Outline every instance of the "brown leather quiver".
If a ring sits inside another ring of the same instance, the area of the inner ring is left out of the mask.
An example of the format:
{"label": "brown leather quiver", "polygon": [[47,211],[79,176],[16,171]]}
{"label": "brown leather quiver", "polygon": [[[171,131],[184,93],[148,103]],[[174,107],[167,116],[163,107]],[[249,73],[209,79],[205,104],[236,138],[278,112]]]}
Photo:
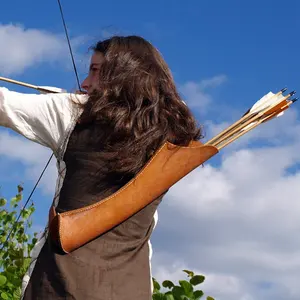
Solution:
{"label": "brown leather quiver", "polygon": [[142,209],[153,201],[190,172],[219,152],[215,146],[204,145],[197,141],[192,141],[189,146],[185,147],[175,145],[168,142],[163,145],[155,154],[140,172],[127,184],[119,190],[110,196],[92,205],[59,214],[56,214],[54,207],[51,207],[49,214],[49,230],[52,240],[66,253],[71,252],[121,223]]}

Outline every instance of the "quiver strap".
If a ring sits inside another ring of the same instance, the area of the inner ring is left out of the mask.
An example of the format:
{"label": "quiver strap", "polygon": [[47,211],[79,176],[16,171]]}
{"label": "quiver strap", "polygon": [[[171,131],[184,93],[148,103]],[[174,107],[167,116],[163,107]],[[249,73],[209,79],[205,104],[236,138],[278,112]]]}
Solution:
{"label": "quiver strap", "polygon": [[94,204],[81,208],[58,214],[57,214],[53,205],[49,213],[49,230],[51,238],[55,244],[59,246],[63,252],[67,253],[71,252],[121,223],[142,209],[164,193],[177,182],[193,170],[219,152],[215,146],[204,145],[197,141],[193,141],[186,147],[178,146],[171,143],[167,142],[161,147],[138,174],[122,188],[110,196]]}

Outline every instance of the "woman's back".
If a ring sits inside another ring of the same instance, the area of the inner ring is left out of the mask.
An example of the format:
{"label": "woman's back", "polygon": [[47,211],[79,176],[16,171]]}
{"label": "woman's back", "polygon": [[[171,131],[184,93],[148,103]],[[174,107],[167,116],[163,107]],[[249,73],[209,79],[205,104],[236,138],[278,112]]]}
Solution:
{"label": "woman's back", "polygon": [[[67,255],[61,254],[48,239],[41,252],[23,299],[93,299],[104,300],[151,299],[151,274],[149,265],[150,251],[148,242],[155,224],[154,214],[162,198],[159,198],[126,221],[96,239]],[[99,142],[99,138],[103,133],[101,126],[77,124],[70,137],[64,157],[64,161],[66,165],[66,173],[60,195],[60,199],[57,208],[58,212],[67,211],[83,207],[99,201],[113,193],[121,187],[116,181],[101,183],[98,177],[99,167],[105,163],[99,158],[102,146]],[[127,182],[121,181],[122,186]]]}

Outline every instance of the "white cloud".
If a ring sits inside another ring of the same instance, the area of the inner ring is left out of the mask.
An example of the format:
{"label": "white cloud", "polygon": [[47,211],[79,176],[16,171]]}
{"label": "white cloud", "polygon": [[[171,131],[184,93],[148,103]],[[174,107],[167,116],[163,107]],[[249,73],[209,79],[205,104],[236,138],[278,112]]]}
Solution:
{"label": "white cloud", "polygon": [[[247,290],[247,286],[238,278],[230,275],[209,273],[205,272],[205,281],[201,284],[194,287],[194,290],[203,290],[206,296],[211,296],[216,298],[214,299],[226,299],[222,297],[225,297],[229,299],[250,300],[254,300],[254,299]],[[156,254],[153,260],[154,264],[158,267],[155,267],[155,277],[161,284],[165,279],[171,280],[174,284],[179,285],[178,280],[188,280],[187,276],[182,270],[186,269],[186,265],[182,261],[178,262],[174,262],[167,266],[164,263],[167,258],[167,253],[162,254]],[[204,271],[197,268],[193,268],[192,271],[197,275],[203,275]],[[169,290],[162,287],[161,290],[165,291]]]}
{"label": "white cloud", "polygon": [[[4,24],[0,25],[0,39],[1,43],[0,52],[0,68],[2,76],[17,75],[23,73],[28,68],[40,63],[66,62],[66,58],[69,59],[69,53],[65,38],[63,34],[55,34],[46,31],[35,29],[25,29],[22,25]],[[71,41],[74,48],[82,42],[82,38],[76,38]]]}
{"label": "white cloud", "polygon": [[184,99],[187,103],[189,107],[198,109],[200,113],[201,112],[206,109],[210,105],[212,101],[212,97],[207,91],[207,89],[216,87],[224,83],[228,78],[224,75],[220,75],[211,78],[202,80],[198,83],[193,81],[190,81],[182,85],[179,89],[182,94]]}
{"label": "white cloud", "polygon": [[[181,279],[185,275],[179,270],[186,269],[196,270],[207,276],[207,285],[202,286],[205,291],[220,300],[254,300],[258,299],[295,300],[300,298],[299,280],[300,276],[300,241],[297,237],[300,230],[300,172],[299,168],[300,160],[300,124],[297,111],[291,109],[282,117],[271,121],[257,128],[232,145],[222,150],[218,155],[220,161],[217,166],[207,162],[204,168],[200,167],[184,178],[171,189],[161,205],[159,213],[159,222],[154,235],[154,257],[153,275],[163,279],[171,278]],[[207,122],[209,138],[231,123],[225,120],[219,123]],[[288,171],[294,167],[293,173]]]}
{"label": "white cloud", "polygon": [[[4,131],[0,130],[0,156],[9,161],[5,164],[7,169],[10,163],[16,162],[20,162],[24,168],[24,180],[29,180],[33,183],[35,183],[39,177],[48,160],[50,157],[51,153],[48,149],[30,141],[20,136],[13,135],[13,134],[6,130]],[[55,158],[53,158],[42,178],[39,186],[45,194],[49,195],[53,194],[55,188],[55,184],[57,173],[57,169],[55,163]]]}

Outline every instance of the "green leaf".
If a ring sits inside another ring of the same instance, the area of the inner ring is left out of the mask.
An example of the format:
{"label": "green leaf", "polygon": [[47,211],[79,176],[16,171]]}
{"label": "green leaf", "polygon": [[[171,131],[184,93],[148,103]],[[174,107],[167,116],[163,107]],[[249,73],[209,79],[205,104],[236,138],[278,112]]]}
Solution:
{"label": "green leaf", "polygon": [[0,218],[3,218],[7,213],[7,211],[6,210],[2,210],[1,212],[0,210]]}
{"label": "green leaf", "polygon": [[154,289],[154,292],[159,291],[160,291],[161,288],[159,284],[155,278],[152,278],[153,285]]}
{"label": "green leaf", "polygon": [[171,291],[170,291],[166,293],[165,294],[165,299],[168,300],[175,300],[173,295]]}
{"label": "green leaf", "polygon": [[18,193],[21,194],[24,189],[22,186],[23,185],[19,185],[17,186],[18,190]]}
{"label": "green leaf", "polygon": [[0,201],[0,207],[3,206],[5,206],[7,202],[7,200],[3,198],[1,198]]}
{"label": "green leaf", "polygon": [[174,286],[172,290],[172,293],[175,299],[176,300],[182,300],[182,296],[184,296],[185,292],[184,294],[184,290],[183,288],[178,286]]}
{"label": "green leaf", "polygon": [[28,219],[30,217],[30,213],[29,209],[24,209],[21,211],[21,215],[23,219]]}
{"label": "green leaf", "polygon": [[209,296],[205,299],[208,300],[216,300],[212,297]]}
{"label": "green leaf", "polygon": [[205,279],[205,276],[201,275],[196,275],[194,276],[190,279],[190,283],[195,286],[196,285],[203,283]]}
{"label": "green leaf", "polygon": [[5,300],[8,300],[9,298],[7,294],[8,293],[2,292],[1,294],[1,298]]}
{"label": "green leaf", "polygon": [[166,288],[169,288],[170,289],[175,286],[173,282],[169,280],[166,280],[162,282],[162,286]]}
{"label": "green leaf", "polygon": [[28,228],[31,228],[32,226],[32,220],[31,220],[27,222]]}
{"label": "green leaf", "polygon": [[35,208],[33,204],[29,207],[29,209],[31,213],[35,212]]}
{"label": "green leaf", "polygon": [[153,294],[152,297],[153,300],[166,300],[165,295],[161,293],[156,293],[158,294]]}
{"label": "green leaf", "polygon": [[15,261],[15,265],[19,268],[21,268],[23,265],[23,259],[16,259]]}
{"label": "green leaf", "polygon": [[21,288],[18,288],[14,291],[13,296],[15,299],[20,299],[21,297]]}
{"label": "green leaf", "polygon": [[27,257],[29,258],[25,258],[23,262],[23,265],[26,270],[29,266],[31,262],[31,258]]}
{"label": "green leaf", "polygon": [[0,286],[4,286],[6,284],[7,280],[7,278],[3,275],[0,274]]}
{"label": "green leaf", "polygon": [[20,277],[11,279],[12,285],[15,286],[20,286],[22,283],[22,278],[18,278]]}
{"label": "green leaf", "polygon": [[11,206],[15,208],[16,206],[17,208],[17,204],[19,200],[18,197],[13,197],[10,201]]}
{"label": "green leaf", "polygon": [[193,277],[194,276],[194,272],[193,272],[189,270],[183,270],[183,272],[187,273],[188,277]]}
{"label": "green leaf", "polygon": [[11,290],[15,287],[14,286],[12,283],[8,282],[6,286]]}
{"label": "green leaf", "polygon": [[205,293],[201,290],[198,290],[194,292],[194,296],[195,300],[199,300],[204,294]]}
{"label": "green leaf", "polygon": [[188,281],[184,280],[179,280],[179,283],[180,285],[184,290],[186,296],[191,297],[193,296],[193,287]]}

